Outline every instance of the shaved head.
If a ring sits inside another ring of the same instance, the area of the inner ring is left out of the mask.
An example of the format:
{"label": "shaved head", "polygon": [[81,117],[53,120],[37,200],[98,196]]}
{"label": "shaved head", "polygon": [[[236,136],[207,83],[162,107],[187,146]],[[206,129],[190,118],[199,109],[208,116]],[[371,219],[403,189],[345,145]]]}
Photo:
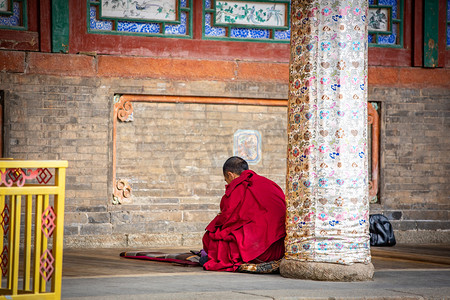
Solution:
{"label": "shaved head", "polygon": [[228,171],[229,172],[239,175],[244,171],[249,169],[248,166],[247,162],[243,159],[237,156],[234,156],[227,159],[223,166],[223,172],[224,176],[226,176]]}

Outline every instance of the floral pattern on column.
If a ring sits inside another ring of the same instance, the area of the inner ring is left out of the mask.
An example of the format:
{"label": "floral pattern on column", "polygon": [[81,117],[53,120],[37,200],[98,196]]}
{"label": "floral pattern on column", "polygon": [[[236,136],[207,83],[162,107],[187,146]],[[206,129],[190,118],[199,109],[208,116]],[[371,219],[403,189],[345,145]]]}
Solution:
{"label": "floral pattern on column", "polygon": [[349,264],[360,262],[369,264],[370,258],[368,222],[369,217],[367,139],[367,28],[366,18],[368,5],[366,0],[338,1],[316,0],[292,0],[290,81],[289,86],[287,188],[287,219],[286,258],[303,261]]}

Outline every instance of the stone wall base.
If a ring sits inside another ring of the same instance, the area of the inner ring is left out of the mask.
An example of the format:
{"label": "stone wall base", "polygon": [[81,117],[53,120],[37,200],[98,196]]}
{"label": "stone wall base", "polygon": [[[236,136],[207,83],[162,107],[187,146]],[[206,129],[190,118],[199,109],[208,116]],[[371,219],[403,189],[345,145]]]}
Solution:
{"label": "stone wall base", "polygon": [[64,238],[64,249],[75,248],[127,248],[143,250],[177,248],[184,249],[181,251],[192,250],[198,250],[202,249],[202,240],[203,232],[199,233],[177,234],[172,233],[158,234],[148,234],[144,233],[140,234],[121,234],[99,235],[82,236],[76,235],[66,235]]}
{"label": "stone wall base", "polygon": [[414,230],[398,231],[394,230],[394,234],[396,239],[397,244],[450,244],[450,230]]}
{"label": "stone wall base", "polygon": [[98,235],[84,236],[75,235],[71,236],[64,236],[64,249],[71,248],[125,248],[127,244],[127,237],[124,235]]}
{"label": "stone wall base", "polygon": [[[204,231],[200,232],[178,233],[134,233],[124,234],[82,235],[72,234],[65,232],[64,243],[64,248],[120,248],[124,247],[143,248],[156,248],[179,247],[194,249],[201,248],[201,242]],[[394,231],[397,244],[403,245],[412,244],[450,244],[450,230],[434,231],[429,230],[423,231]]]}
{"label": "stone wall base", "polygon": [[307,262],[283,259],[280,266],[280,272],[283,277],[312,280],[325,281],[343,281],[347,282],[354,281],[367,281],[372,279],[374,272],[374,267],[372,263],[368,264],[358,263],[351,265],[345,265],[329,263]]}

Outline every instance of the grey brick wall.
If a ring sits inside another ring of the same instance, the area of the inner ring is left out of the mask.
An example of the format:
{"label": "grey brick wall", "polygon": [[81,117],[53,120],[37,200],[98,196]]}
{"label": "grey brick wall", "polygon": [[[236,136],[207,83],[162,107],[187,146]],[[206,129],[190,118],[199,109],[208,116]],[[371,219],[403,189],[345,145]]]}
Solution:
{"label": "grey brick wall", "polygon": [[450,234],[449,210],[450,204],[450,91],[445,89],[425,89],[371,88],[369,92],[370,101],[380,101],[382,106],[381,155],[381,195],[380,204],[371,205],[371,213],[383,213],[390,218],[401,242],[450,242]]}
{"label": "grey brick wall", "polygon": [[[65,247],[159,247],[199,245],[204,226],[217,212],[224,185],[221,169],[224,160],[232,153],[233,133],[238,129],[256,129],[261,132],[263,153],[261,162],[252,169],[272,179],[284,188],[286,108],[227,105],[134,103],[135,113],[133,123],[118,123],[118,177],[132,177],[133,197],[120,205],[111,205],[112,119],[113,98],[115,94],[149,94],[287,99],[287,85],[245,82],[143,80],[108,78],[90,78],[0,73],[0,90],[4,91],[5,103],[5,154],[16,159],[68,159],[65,225]],[[381,102],[382,113],[380,191],[380,203],[371,205],[371,213],[382,212],[391,219],[399,242],[449,242],[449,222],[450,110],[449,89],[405,89],[381,87],[371,87],[368,100]]]}
{"label": "grey brick wall", "polygon": [[117,233],[138,234],[144,232],[150,235],[171,234],[175,244],[180,234],[184,244],[188,242],[186,235],[193,236],[199,242],[207,224],[219,211],[219,202],[224,190],[225,183],[222,173],[223,162],[233,154],[233,135],[239,129],[249,129],[258,130],[262,137],[262,160],[256,165],[251,167],[255,171],[272,179],[284,188],[286,141],[285,137],[286,119],[286,107],[278,107],[238,105],[171,103],[150,103],[134,102],[133,107],[133,122],[117,122],[117,178],[126,179],[132,184],[133,196],[128,200],[124,198],[123,203],[127,212],[119,211],[112,215],[113,234]]}
{"label": "grey brick wall", "polygon": [[[262,135],[262,161],[251,169],[272,179],[284,188],[286,108],[282,107],[268,107],[203,104],[134,103],[134,121],[129,123],[118,122],[117,141],[117,177],[129,178],[133,186],[133,197],[119,205],[112,205],[112,120],[113,98],[116,93],[129,94],[155,94],[236,97],[266,97],[283,99],[288,89],[275,84],[199,82],[169,82],[161,80],[135,80],[105,79],[0,73],[0,88],[5,94],[6,118],[5,139],[7,156],[17,159],[61,159],[69,161],[66,184],[65,247],[102,247],[149,246],[158,247],[200,245],[205,226],[216,215],[225,184],[221,171],[222,164],[233,152],[233,134],[238,129],[257,129]],[[264,90],[259,96],[253,93],[258,89]]]}

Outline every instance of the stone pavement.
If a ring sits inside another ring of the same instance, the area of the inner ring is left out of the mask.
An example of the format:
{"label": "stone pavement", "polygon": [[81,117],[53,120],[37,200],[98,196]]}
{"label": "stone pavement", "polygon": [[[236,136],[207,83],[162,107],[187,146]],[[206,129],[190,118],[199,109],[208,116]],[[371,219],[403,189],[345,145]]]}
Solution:
{"label": "stone pavement", "polygon": [[[375,274],[372,281],[364,282],[321,282],[317,281],[288,279],[277,274],[263,275],[204,271],[201,267],[186,267],[173,264],[120,258],[119,253],[125,249],[66,249],[64,254],[62,299],[76,300],[85,299],[97,300],[116,299],[210,299],[218,300],[225,299],[352,299],[450,299],[450,245],[398,245],[391,248],[372,248],[372,260],[375,267]],[[166,250],[173,252],[187,252],[185,248]]]}

